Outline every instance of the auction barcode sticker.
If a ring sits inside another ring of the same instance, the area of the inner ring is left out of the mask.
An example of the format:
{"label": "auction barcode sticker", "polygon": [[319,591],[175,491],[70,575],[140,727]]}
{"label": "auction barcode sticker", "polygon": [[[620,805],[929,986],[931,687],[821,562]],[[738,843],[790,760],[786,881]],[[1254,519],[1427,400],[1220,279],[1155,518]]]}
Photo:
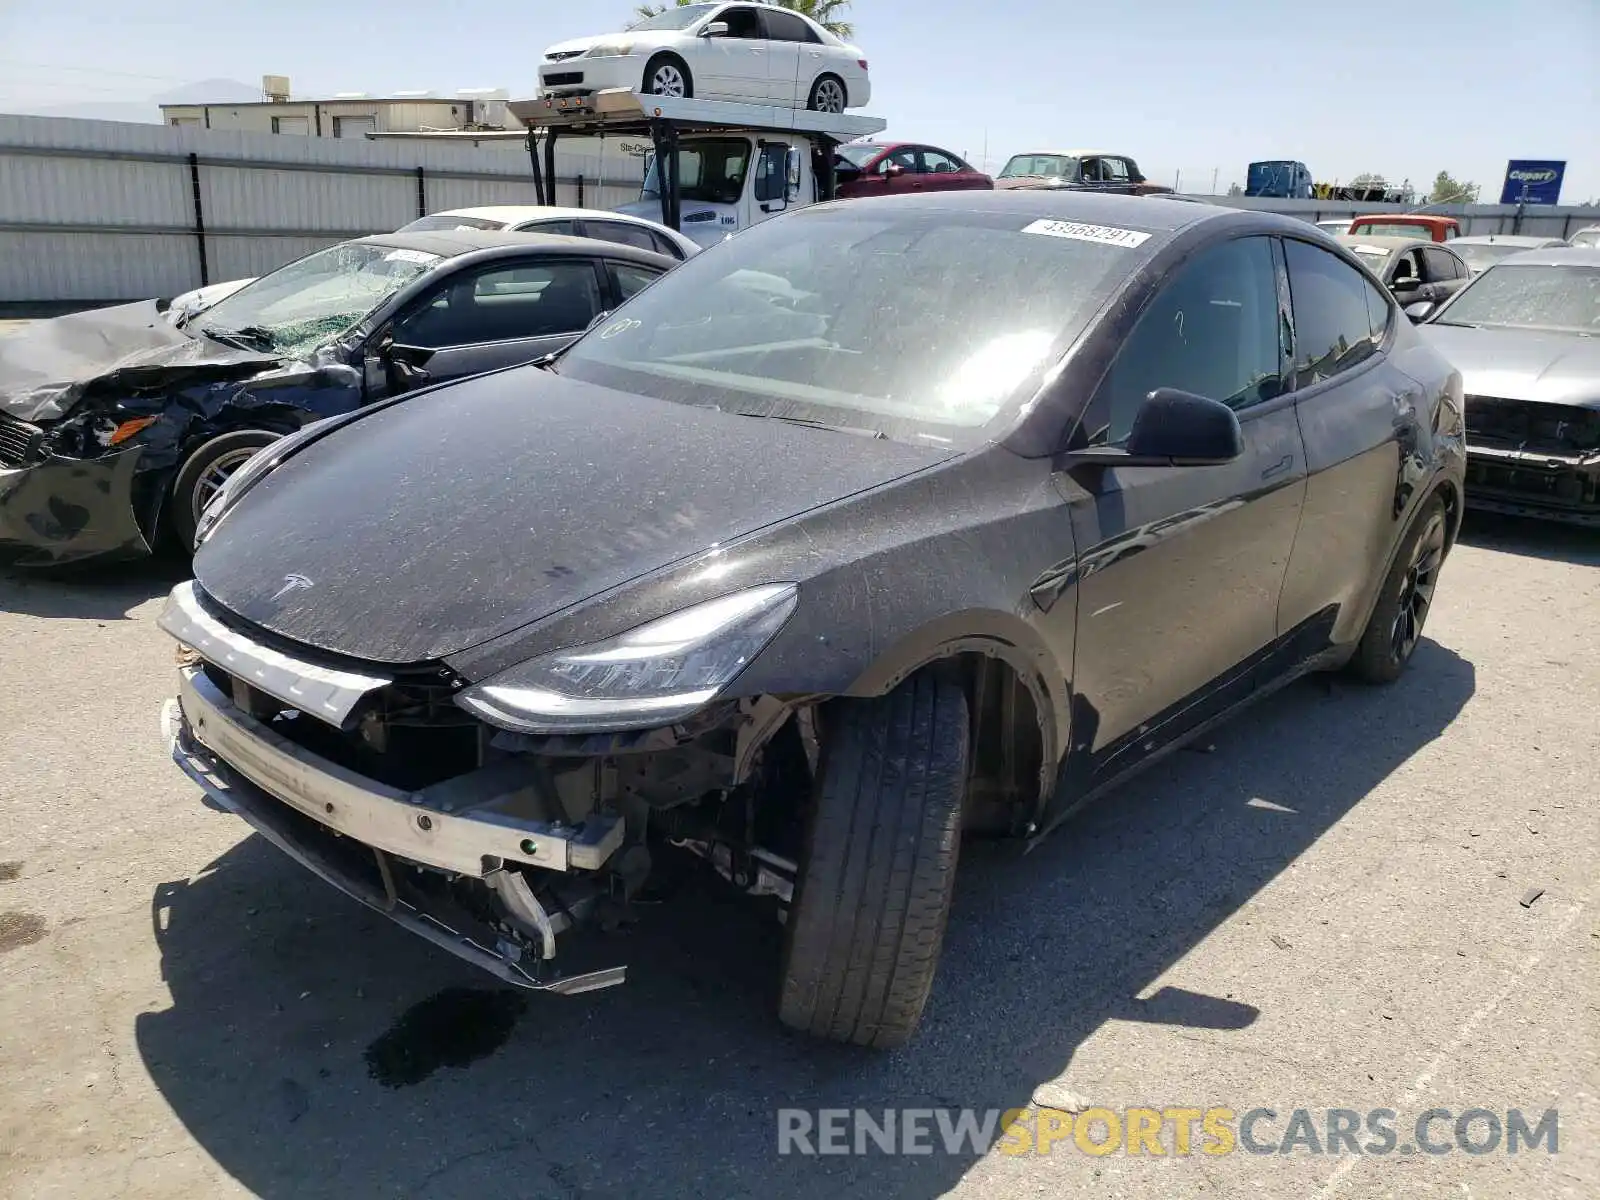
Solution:
{"label": "auction barcode sticker", "polygon": [[1149,233],[1127,229],[1075,222],[1046,219],[1039,219],[1024,227],[1022,232],[1120,246],[1126,248],[1136,248],[1150,238]]}

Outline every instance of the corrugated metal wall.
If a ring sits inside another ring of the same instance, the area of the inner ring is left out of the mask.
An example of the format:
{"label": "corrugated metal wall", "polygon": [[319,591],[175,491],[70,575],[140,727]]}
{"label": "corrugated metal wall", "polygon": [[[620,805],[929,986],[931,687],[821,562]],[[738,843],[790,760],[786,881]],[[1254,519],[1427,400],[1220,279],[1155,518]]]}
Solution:
{"label": "corrugated metal wall", "polygon": [[[532,204],[534,199],[530,161],[520,142],[474,147],[437,142],[312,138],[97,121],[0,115],[0,302],[103,301],[173,295],[201,284],[201,246],[207,282],[260,274],[342,238],[393,229],[427,212],[486,204]],[[583,175],[586,207],[609,207],[637,198],[641,160],[615,142],[574,142],[558,149],[559,201],[577,203],[576,176]],[[196,230],[196,176],[205,237]]]}

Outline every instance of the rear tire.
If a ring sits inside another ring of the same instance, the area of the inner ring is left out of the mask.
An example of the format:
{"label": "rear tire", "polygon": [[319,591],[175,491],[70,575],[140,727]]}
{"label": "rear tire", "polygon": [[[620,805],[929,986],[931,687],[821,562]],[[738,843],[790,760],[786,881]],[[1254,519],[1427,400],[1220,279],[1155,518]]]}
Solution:
{"label": "rear tire", "polygon": [[966,696],[959,686],[923,671],[883,698],[835,700],[827,709],[818,782],[808,820],[795,898],[788,916],[779,1015],[784,1024],[818,1037],[882,1049],[902,1045],[916,1029],[933,983],[949,911],[959,850],[962,806],[968,771],[970,728]]}
{"label": "rear tire", "polygon": [[654,57],[647,63],[644,73],[642,90],[647,94],[686,99],[693,98],[694,93],[692,76],[686,63],[676,55],[664,53]]}
{"label": "rear tire", "polygon": [[807,106],[808,110],[840,114],[844,113],[848,99],[846,87],[842,80],[831,74],[820,75],[813,84],[808,97]]}
{"label": "rear tire", "polygon": [[1361,681],[1377,685],[1396,681],[1404,671],[1420,641],[1425,620],[1431,608],[1439,573],[1448,549],[1448,527],[1445,505],[1437,494],[1426,501],[1410,527],[1386,579],[1379,598],[1348,668]]}
{"label": "rear tire", "polygon": [[206,442],[192,452],[177,474],[168,503],[166,523],[177,551],[186,555],[193,553],[199,515],[211,497],[229,475],[260,449],[278,440],[281,435],[263,430],[242,430],[222,434]]}

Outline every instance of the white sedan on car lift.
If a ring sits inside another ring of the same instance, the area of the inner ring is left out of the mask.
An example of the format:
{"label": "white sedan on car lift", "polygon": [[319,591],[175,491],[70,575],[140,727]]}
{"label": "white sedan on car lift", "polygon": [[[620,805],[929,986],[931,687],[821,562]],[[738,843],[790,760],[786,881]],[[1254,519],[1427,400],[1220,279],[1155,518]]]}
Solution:
{"label": "white sedan on car lift", "polygon": [[549,96],[618,88],[669,97],[715,99],[800,107],[837,114],[869,103],[871,95],[867,61],[862,52],[808,18],[786,9],[751,3],[702,3],[677,6],[641,21],[624,32],[570,40],[547,48],[539,69],[541,94]]}
{"label": "white sedan on car lift", "polygon": [[[660,253],[682,261],[698,253],[701,248],[694,240],[654,221],[628,214],[581,208],[503,205],[463,208],[430,214],[415,220],[395,231],[403,233],[468,229],[497,230],[595,238]],[[252,277],[211,284],[176,296],[165,313],[169,321],[176,323],[207,309],[254,281]]]}

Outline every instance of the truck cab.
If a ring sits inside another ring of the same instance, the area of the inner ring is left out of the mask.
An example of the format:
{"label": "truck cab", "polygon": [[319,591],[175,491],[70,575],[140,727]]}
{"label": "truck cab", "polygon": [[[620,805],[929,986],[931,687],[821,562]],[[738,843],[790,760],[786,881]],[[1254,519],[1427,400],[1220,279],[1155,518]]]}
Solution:
{"label": "truck cab", "polygon": [[1313,199],[1313,179],[1305,163],[1295,160],[1263,160],[1248,164],[1246,184],[1244,194],[1248,197],[1260,197],[1298,199]]}
{"label": "truck cab", "polygon": [[[724,133],[683,137],[678,142],[679,230],[704,248],[786,209],[816,202],[821,197],[810,145],[803,139],[770,134],[731,131]],[[670,186],[654,152],[648,155],[639,200],[615,207],[615,211],[660,221],[664,189]]]}
{"label": "truck cab", "polygon": [[833,158],[838,145],[883,131],[887,123],[877,118],[748,103],[677,98],[610,89],[595,92],[510,102],[509,109],[529,127],[536,186],[553,204],[556,144],[562,135],[649,137],[652,143],[638,200],[618,206],[615,211],[660,221],[705,247],[789,209],[831,198],[834,189]]}

